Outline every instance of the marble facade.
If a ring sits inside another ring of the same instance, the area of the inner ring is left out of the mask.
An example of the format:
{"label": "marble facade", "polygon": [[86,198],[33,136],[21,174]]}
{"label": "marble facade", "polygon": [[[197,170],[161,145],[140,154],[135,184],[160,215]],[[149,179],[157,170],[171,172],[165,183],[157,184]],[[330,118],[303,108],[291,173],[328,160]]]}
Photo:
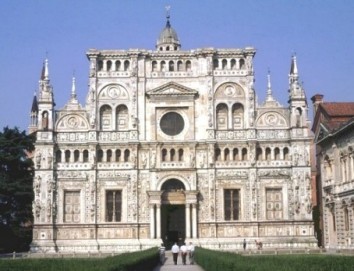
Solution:
{"label": "marble facade", "polygon": [[90,49],[87,53],[89,64],[89,85],[85,107],[77,101],[74,78],[70,100],[62,109],[56,111],[46,60],[39,86],[36,111],[32,109],[30,131],[36,133],[35,170],[34,184],[35,198],[33,204],[34,222],[32,251],[63,252],[117,252],[137,250],[158,245],[162,242],[191,241],[204,247],[233,250],[241,248],[244,237],[253,245],[255,240],[263,241],[264,248],[316,247],[312,214],[310,177],[311,173],[309,152],[312,138],[309,128],[307,100],[298,75],[296,57],[292,58],[289,79],[289,105],[281,106],[273,96],[269,76],[266,100],[261,105],[257,103],[253,62],[256,50],[252,47],[229,49],[202,48],[194,50],[182,50],[177,34],[167,17],[167,22],[158,39],[155,50],[104,50]]}

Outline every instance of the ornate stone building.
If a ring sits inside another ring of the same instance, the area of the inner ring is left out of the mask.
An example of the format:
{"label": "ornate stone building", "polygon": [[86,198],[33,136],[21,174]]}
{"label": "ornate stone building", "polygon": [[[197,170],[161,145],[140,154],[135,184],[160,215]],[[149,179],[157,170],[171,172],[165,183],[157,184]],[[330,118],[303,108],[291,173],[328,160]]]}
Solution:
{"label": "ornate stone building", "polygon": [[323,95],[316,94],[312,99],[314,106],[315,116],[313,126],[313,130],[315,134],[317,161],[319,189],[322,206],[321,214],[322,220],[322,229],[323,233],[322,242],[325,248],[330,249],[354,249],[354,102],[323,102]]}
{"label": "ornate stone building", "polygon": [[156,50],[102,50],[90,49],[87,53],[89,64],[89,87],[85,107],[81,106],[77,99],[74,79],[70,101],[61,109],[56,111],[46,60],[39,86],[39,93],[31,114],[30,132],[36,132],[35,174],[34,183],[35,199],[33,203],[34,223],[32,251],[128,251],[159,245],[162,240],[168,244],[175,241],[187,240],[208,248],[239,249],[245,237],[253,247],[255,239],[262,241],[265,247],[307,247],[316,246],[313,229],[310,180],[311,172],[309,152],[311,143],[306,96],[299,79],[296,58],[292,58],[289,79],[289,104],[283,107],[273,98],[269,76],[266,102],[258,105],[254,85],[253,59],[256,52],[254,48],[232,49],[203,48],[184,51],[168,17],[167,22],[157,41]]}

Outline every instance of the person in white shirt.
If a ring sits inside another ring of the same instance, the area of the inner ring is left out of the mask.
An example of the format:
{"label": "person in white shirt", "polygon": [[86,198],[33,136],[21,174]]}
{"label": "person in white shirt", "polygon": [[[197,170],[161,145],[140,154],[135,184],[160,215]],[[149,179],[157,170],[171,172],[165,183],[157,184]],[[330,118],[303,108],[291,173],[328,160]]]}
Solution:
{"label": "person in white shirt", "polygon": [[192,243],[191,241],[187,247],[187,252],[188,250],[190,264],[194,264],[194,249],[195,249],[193,244]]}
{"label": "person in white shirt", "polygon": [[181,253],[183,265],[186,265],[187,247],[185,243],[184,242],[180,249],[181,251]]}
{"label": "person in white shirt", "polygon": [[172,250],[171,248],[173,255],[173,260],[175,265],[177,265],[178,255],[180,250],[178,245],[177,244],[176,242],[172,247]]}

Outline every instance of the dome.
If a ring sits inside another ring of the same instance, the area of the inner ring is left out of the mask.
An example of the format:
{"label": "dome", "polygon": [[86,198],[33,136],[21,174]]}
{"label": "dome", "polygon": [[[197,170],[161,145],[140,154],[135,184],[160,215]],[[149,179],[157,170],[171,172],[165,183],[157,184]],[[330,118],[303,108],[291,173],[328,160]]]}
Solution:
{"label": "dome", "polygon": [[161,32],[157,41],[156,48],[161,51],[175,51],[180,49],[181,45],[178,38],[176,31],[172,28],[170,24],[169,17],[167,17],[167,22],[165,27]]}

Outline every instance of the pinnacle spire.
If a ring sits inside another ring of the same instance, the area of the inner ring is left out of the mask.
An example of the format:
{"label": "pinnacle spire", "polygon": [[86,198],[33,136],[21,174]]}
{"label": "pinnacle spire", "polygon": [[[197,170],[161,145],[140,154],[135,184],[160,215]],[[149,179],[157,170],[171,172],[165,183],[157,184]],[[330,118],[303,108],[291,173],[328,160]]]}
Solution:
{"label": "pinnacle spire", "polygon": [[76,99],[76,83],[75,76],[73,76],[72,81],[71,97],[72,100]]}
{"label": "pinnacle spire", "polygon": [[274,100],[272,95],[271,82],[270,70],[268,68],[267,81],[267,94],[266,101],[272,101]]}
{"label": "pinnacle spire", "polygon": [[34,92],[34,95],[32,103],[31,112],[32,113],[38,113],[38,104],[37,99],[36,92]]}
{"label": "pinnacle spire", "polygon": [[296,55],[295,53],[292,57],[291,64],[290,72],[289,76],[290,82],[291,83],[297,82],[299,77],[298,72],[296,56]]}
{"label": "pinnacle spire", "polygon": [[43,80],[49,80],[49,70],[48,65],[49,67],[48,62],[48,58],[45,59],[44,67],[43,76]]}

